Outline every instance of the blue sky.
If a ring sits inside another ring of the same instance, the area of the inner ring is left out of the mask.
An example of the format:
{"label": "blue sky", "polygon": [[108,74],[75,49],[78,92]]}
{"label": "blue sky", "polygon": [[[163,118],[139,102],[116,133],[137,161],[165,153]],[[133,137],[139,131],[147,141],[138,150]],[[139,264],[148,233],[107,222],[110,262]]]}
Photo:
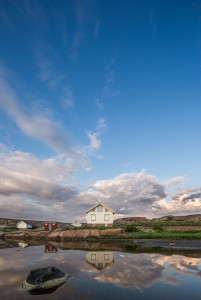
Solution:
{"label": "blue sky", "polygon": [[75,1],[35,1],[27,0],[15,1],[8,0],[0,2],[0,120],[0,201],[1,217],[48,219],[71,221],[75,219],[82,220],[86,210],[98,202],[103,202],[112,207],[118,216],[127,215],[154,217],[166,214],[180,214],[201,213],[200,155],[201,143],[199,136],[201,125],[200,115],[201,105],[200,97],[201,93],[201,5],[199,1],[130,1],[97,0]]}

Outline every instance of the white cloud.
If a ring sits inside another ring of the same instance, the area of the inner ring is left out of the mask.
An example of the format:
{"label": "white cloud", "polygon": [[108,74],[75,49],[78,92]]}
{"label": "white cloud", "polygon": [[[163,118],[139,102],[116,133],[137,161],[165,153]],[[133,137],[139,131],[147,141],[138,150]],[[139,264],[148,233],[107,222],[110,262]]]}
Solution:
{"label": "white cloud", "polygon": [[165,199],[160,200],[159,202],[154,204],[153,210],[155,214],[159,214],[161,215],[168,214],[177,215],[196,214],[201,213],[201,188],[198,188],[194,189],[185,189],[175,194],[170,201],[166,201]]}
{"label": "white cloud", "polygon": [[100,148],[101,144],[101,140],[99,138],[98,139],[99,133],[95,132],[89,132],[88,131],[87,136],[89,139],[90,143],[89,148],[91,148],[93,150],[98,150]]}
{"label": "white cloud", "polygon": [[81,213],[86,210],[82,208],[78,209],[79,206],[84,207],[82,202],[79,198],[79,185],[73,176],[76,171],[86,167],[86,161],[78,157],[68,157],[63,154],[47,159],[40,159],[33,155],[32,154],[19,151],[12,151],[1,145],[0,146],[0,209],[4,217],[19,217],[28,218],[32,217],[36,219],[53,219],[62,218],[66,220],[67,216],[71,218],[79,213]]}
{"label": "white cloud", "polygon": [[95,103],[98,108],[98,109],[102,110],[103,108],[103,104],[100,99],[101,98],[97,98],[95,101]]}
{"label": "white cloud", "polygon": [[107,128],[107,126],[104,118],[99,118],[98,122],[97,129],[99,129],[99,130]]}
{"label": "white cloud", "polygon": [[[92,131],[87,132],[87,136],[89,140],[90,143],[88,147],[87,146],[87,150],[89,153],[93,153],[93,151],[96,151],[100,149],[102,143],[99,137],[107,127],[106,123],[104,118],[99,118],[96,128],[96,131],[92,132]],[[101,155],[97,155],[102,159],[103,157]]]}
{"label": "white cloud", "polygon": [[62,100],[64,107],[69,108],[73,107],[74,105],[74,98],[72,90],[68,85],[64,90],[62,97]]}
{"label": "white cloud", "polygon": [[177,186],[182,183],[184,182],[185,178],[182,176],[176,176],[178,177],[171,178],[165,181],[164,184],[169,188],[176,186]]}
{"label": "white cloud", "polygon": [[201,198],[200,193],[201,189],[187,190],[175,195],[171,200],[167,200],[167,188],[165,184],[154,176],[144,172],[136,173],[126,173],[110,179],[105,180],[101,180],[91,184],[89,189],[79,183],[74,176],[75,172],[81,169],[89,167],[84,160],[73,157],[67,157],[63,154],[47,159],[40,159],[31,154],[18,151],[12,151],[2,146],[1,145],[0,152],[0,208],[3,215],[9,217],[44,219],[67,220],[72,221],[76,219],[80,221],[85,221],[85,211],[90,207],[99,202],[103,202],[115,210],[116,217],[131,216],[146,216],[149,218],[171,214],[179,214],[183,213],[188,214],[192,212],[197,213],[201,212]]}
{"label": "white cloud", "polygon": [[18,127],[28,136],[36,138],[42,142],[46,144],[55,150],[59,152],[70,152],[71,148],[69,139],[69,135],[64,131],[60,124],[57,123],[44,115],[40,114],[34,114],[30,109],[29,112],[25,111],[21,108],[17,97],[14,92],[6,81],[3,77],[1,71],[0,82],[0,88],[1,92],[0,97],[0,108],[6,112],[15,122]]}
{"label": "white cloud", "polygon": [[122,203],[124,202],[124,210],[125,214],[132,215],[152,215],[152,207],[154,203],[166,197],[165,185],[155,177],[151,175],[150,175],[143,172],[139,173],[125,173],[112,179],[97,181],[92,187],[96,190],[91,193],[97,196],[98,192],[98,198],[113,208],[117,214],[119,213],[121,214]]}
{"label": "white cloud", "polygon": [[157,217],[170,214],[180,215],[182,214],[197,213],[201,213],[201,189],[185,190],[175,195],[171,200],[169,196],[168,191],[170,186],[178,187],[184,179],[183,177],[176,177],[171,179],[166,182],[161,181],[154,176],[141,171],[140,173],[126,173],[110,179],[97,181],[93,185],[89,185],[91,189],[85,194],[93,198],[96,203],[99,201],[106,204],[115,210],[116,216],[122,216],[122,211],[125,216],[145,216],[149,218]]}

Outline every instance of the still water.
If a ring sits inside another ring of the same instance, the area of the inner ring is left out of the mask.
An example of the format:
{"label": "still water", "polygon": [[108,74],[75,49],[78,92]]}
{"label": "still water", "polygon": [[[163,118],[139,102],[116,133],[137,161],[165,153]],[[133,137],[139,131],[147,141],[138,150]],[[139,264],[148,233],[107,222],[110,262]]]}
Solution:
{"label": "still water", "polygon": [[[82,244],[78,245],[60,244],[52,243],[54,244],[28,246],[25,241],[11,246],[11,248],[0,249],[0,299],[21,299],[80,299],[84,300],[95,299],[113,300],[122,299],[183,299],[201,299],[201,253],[199,252],[183,255],[173,252],[166,255],[158,253],[137,253],[122,251],[120,247],[111,246],[105,247],[100,250],[97,245]],[[31,270],[53,266],[71,275],[67,281],[55,291],[50,294],[36,295],[32,295],[22,287],[22,283],[26,278]]]}

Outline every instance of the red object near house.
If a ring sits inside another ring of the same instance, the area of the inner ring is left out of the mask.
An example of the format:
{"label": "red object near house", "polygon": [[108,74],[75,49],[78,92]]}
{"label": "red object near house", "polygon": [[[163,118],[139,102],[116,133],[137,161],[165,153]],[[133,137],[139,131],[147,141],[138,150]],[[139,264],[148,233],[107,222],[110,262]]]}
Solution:
{"label": "red object near house", "polygon": [[53,245],[45,245],[45,253],[53,253],[58,251],[57,247]]}
{"label": "red object near house", "polygon": [[48,222],[44,224],[44,229],[47,231],[51,231],[57,229],[57,224],[56,223]]}

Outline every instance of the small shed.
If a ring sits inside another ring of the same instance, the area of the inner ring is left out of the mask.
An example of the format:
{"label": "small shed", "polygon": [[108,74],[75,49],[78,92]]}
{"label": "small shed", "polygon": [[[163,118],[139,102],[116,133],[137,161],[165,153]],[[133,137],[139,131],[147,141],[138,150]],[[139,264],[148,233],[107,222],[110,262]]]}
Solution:
{"label": "small shed", "polygon": [[83,225],[75,220],[75,222],[70,224],[73,226],[76,227],[81,227]]}
{"label": "small shed", "polygon": [[51,231],[57,229],[57,224],[54,222],[55,223],[51,222],[48,222],[44,223],[44,230],[49,231]]}
{"label": "small shed", "polygon": [[16,224],[18,229],[32,229],[33,228],[32,224],[22,221],[21,221]]}

